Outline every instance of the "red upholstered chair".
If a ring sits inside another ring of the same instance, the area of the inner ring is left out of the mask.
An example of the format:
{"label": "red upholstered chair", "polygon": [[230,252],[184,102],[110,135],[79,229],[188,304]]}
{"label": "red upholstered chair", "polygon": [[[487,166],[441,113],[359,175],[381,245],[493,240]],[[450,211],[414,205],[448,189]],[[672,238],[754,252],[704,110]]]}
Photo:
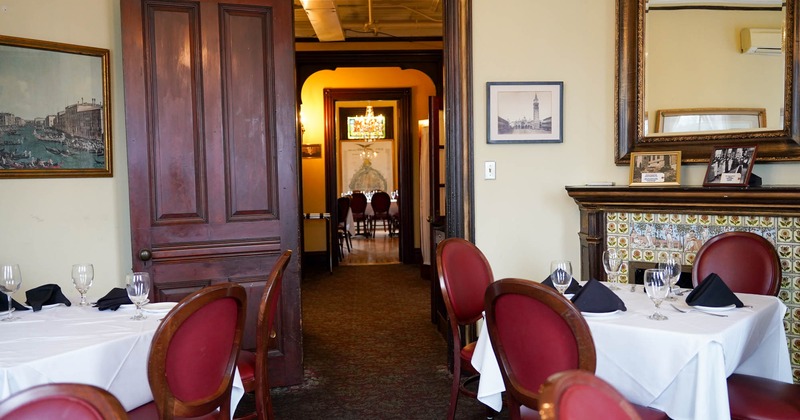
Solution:
{"label": "red upholstered chair", "polygon": [[203,288],[182,299],[165,317],[157,329],[152,342],[148,362],[148,379],[155,400],[129,412],[132,419],[170,419],[184,417],[197,417],[219,419],[229,419],[231,410],[231,390],[244,328],[247,296],[244,287],[233,283],[221,283]]}
{"label": "red upholstered chair", "polygon": [[371,204],[373,211],[370,222],[372,235],[374,236],[377,223],[378,220],[382,220],[384,231],[387,231],[391,222],[391,218],[389,214],[389,211],[391,203],[391,198],[388,193],[381,191],[377,191],[372,195]]}
{"label": "red upholstered chair", "polygon": [[738,374],[733,374],[727,380],[730,411],[732,419],[757,419],[761,420],[770,419],[800,419],[800,385],[786,383],[754,376]]}
{"label": "red upholstered chair", "polygon": [[561,419],[578,420],[593,420],[601,417],[606,420],[637,420],[641,419],[635,408],[613,387],[592,373],[584,370],[568,370],[551,375],[540,389],[540,415],[543,420],[557,420]]}
{"label": "red upholstered chair", "polygon": [[[596,351],[588,325],[578,309],[568,300],[554,289],[534,281],[514,278],[499,280],[489,285],[485,293],[486,325],[506,389],[511,419],[538,419],[541,406],[539,390],[544,382],[553,374],[561,371],[578,369],[593,373],[596,365]],[[640,416],[647,419],[667,419],[666,413],[645,407],[635,406]]]}
{"label": "red upholstered chair", "polygon": [[339,243],[339,251],[340,261],[343,256],[344,247],[346,247],[349,253],[352,248],[351,235],[347,225],[347,216],[350,210],[350,197],[344,197],[337,198],[337,232]]}
{"label": "red upholstered chair", "polygon": [[0,402],[0,419],[9,420],[53,419],[60,418],[66,419],[97,420],[120,420],[128,418],[124,408],[118,400],[106,390],[92,385],[68,383],[53,383],[32,387],[16,393]]}
{"label": "red upholstered chair", "polygon": [[276,336],[273,327],[277,311],[277,303],[281,293],[283,275],[292,255],[292,250],[286,250],[278,259],[274,265],[269,276],[263,292],[258,314],[256,348],[255,352],[243,350],[240,354],[238,362],[238,368],[246,392],[255,392],[255,403],[256,412],[244,417],[249,419],[256,418],[260,420],[273,419],[268,372],[268,356],[270,340]]}
{"label": "red upholstered chair", "polygon": [[748,232],[727,232],[710,238],[700,249],[696,255],[692,270],[692,281],[695,287],[699,284],[711,273],[716,273],[733,292],[778,296],[780,287],[781,277],[781,267],[778,255],[773,245],[766,239],[759,235]]}
{"label": "red upholstered chair", "polygon": [[[448,315],[453,344],[453,379],[447,419],[454,419],[459,393],[476,399],[476,394],[467,388],[468,383],[475,382],[479,376],[471,363],[475,342],[467,343],[462,340],[459,327],[473,324],[482,318],[484,292],[493,279],[491,267],[482,252],[472,242],[459,238],[448,238],[438,244],[436,252],[436,261],[441,291]],[[473,375],[461,383],[462,372]]]}
{"label": "red upholstered chair", "polygon": [[366,213],[367,199],[365,194],[361,192],[353,192],[351,196],[350,207],[353,217],[353,221],[356,225],[356,235],[360,234],[365,236],[369,235],[368,223],[369,221]]}

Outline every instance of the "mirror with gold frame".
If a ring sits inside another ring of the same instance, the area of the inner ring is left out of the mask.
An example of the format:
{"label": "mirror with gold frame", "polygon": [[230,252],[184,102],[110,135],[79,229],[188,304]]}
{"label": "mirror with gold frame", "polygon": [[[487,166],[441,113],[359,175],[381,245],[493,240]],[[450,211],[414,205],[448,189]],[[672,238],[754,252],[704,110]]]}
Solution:
{"label": "mirror with gold frame", "polygon": [[[615,115],[616,119],[615,160],[618,165],[627,165],[633,152],[656,152],[680,149],[683,163],[707,162],[713,148],[723,145],[758,144],[758,161],[800,161],[800,109],[798,105],[798,27],[798,0],[725,0],[617,0],[617,69]],[[761,127],[657,134],[653,123],[647,124],[646,115],[655,116],[659,109],[694,108],[766,108],[768,125]],[[778,53],[771,55],[746,54],[741,51],[741,30],[756,27],[780,28],[782,40]]]}

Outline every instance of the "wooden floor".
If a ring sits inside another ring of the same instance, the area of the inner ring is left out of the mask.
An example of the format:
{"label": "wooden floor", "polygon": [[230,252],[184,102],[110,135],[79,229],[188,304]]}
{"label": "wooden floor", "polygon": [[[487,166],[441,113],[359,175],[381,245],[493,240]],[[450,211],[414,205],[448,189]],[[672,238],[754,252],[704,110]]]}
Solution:
{"label": "wooden floor", "polygon": [[352,248],[349,253],[345,247],[343,259],[339,265],[360,265],[383,264],[399,264],[399,239],[397,235],[391,237],[385,232],[379,228],[374,237],[356,236],[352,237]]}

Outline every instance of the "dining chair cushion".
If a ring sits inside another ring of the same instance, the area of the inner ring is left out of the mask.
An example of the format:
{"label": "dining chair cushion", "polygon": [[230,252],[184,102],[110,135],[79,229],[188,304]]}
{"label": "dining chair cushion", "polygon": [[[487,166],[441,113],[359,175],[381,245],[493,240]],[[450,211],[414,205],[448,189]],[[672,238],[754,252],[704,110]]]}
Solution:
{"label": "dining chair cushion", "polygon": [[0,402],[0,418],[7,420],[48,419],[115,420],[121,420],[127,418],[124,408],[114,395],[103,389],[92,385],[73,383],[50,383],[32,387],[16,393]]}
{"label": "dining chair cushion", "polygon": [[732,374],[727,381],[731,419],[800,419],[800,385],[785,383],[773,380],[754,376],[739,374]]}
{"label": "dining chair cushion", "polygon": [[[255,379],[256,353],[248,350],[241,350],[237,362],[237,368],[244,386],[245,392],[250,392],[255,384]],[[251,388],[247,388],[249,384]]]}

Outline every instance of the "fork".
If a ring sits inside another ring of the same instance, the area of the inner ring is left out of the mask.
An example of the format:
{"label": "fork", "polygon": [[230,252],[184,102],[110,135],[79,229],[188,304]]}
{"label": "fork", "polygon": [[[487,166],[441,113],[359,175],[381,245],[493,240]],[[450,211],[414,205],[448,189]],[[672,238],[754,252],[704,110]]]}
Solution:
{"label": "fork", "polygon": [[[703,310],[694,309],[693,310],[694,311],[700,312],[705,314],[720,317],[727,317],[728,315],[702,311]],[[677,311],[683,313],[688,313],[692,311],[692,310],[684,310],[671,303],[670,302],[670,306],[671,306]]]}

